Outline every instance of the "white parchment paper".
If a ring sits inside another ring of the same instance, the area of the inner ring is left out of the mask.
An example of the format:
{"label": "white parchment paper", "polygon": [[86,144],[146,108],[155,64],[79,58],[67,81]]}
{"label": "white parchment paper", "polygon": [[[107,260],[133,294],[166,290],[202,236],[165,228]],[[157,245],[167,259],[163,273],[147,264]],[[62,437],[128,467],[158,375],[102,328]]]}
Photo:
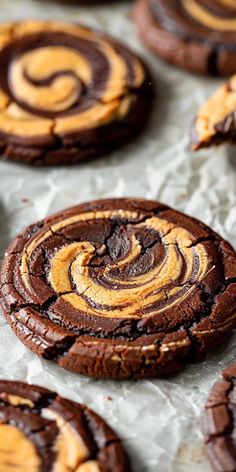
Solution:
{"label": "white parchment paper", "polygon": [[[0,22],[29,18],[72,19],[108,32],[116,37],[124,40],[144,57],[152,69],[158,92],[153,118],[148,130],[133,143],[107,157],[72,168],[35,169],[12,163],[0,162],[0,249],[2,257],[10,240],[27,225],[51,213],[85,200],[115,196],[138,196],[157,199],[204,220],[236,247],[236,151],[225,148],[211,150],[195,155],[188,150],[188,131],[198,106],[220,83],[212,79],[195,77],[164,64],[144,49],[138,40],[131,16],[132,2],[119,2],[97,7],[78,7],[44,0],[0,0]],[[98,381],[69,373],[46,361],[42,361],[24,347],[11,331],[1,315],[0,320],[0,378],[17,379],[46,386],[69,398],[86,403],[105,418],[123,439],[130,454],[135,472],[209,472],[210,468],[203,449],[201,431],[201,418],[205,399],[213,382],[218,378],[221,370],[235,359],[236,336],[219,351],[211,355],[202,363],[187,367],[184,372],[165,380],[129,382]]]}

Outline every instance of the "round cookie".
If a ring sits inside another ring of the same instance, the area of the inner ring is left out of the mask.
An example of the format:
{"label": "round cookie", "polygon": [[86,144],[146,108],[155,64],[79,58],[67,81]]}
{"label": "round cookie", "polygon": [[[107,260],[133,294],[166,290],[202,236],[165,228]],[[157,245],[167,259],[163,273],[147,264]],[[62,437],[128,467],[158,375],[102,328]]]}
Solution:
{"label": "round cookie", "polygon": [[192,149],[197,150],[214,145],[218,145],[222,143],[230,143],[235,144],[236,142],[236,75],[234,75],[213,94],[200,108],[197,114],[191,133],[191,137]]}
{"label": "round cookie", "polygon": [[64,211],[30,226],[12,242],[4,258],[1,274],[0,302],[7,320],[18,337],[33,351],[40,356],[56,362],[64,368],[83,374],[97,377],[118,379],[151,377],[176,371],[218,345],[236,324],[236,254],[230,245],[202,223],[160,203],[139,199],[111,199],[85,203]]}
{"label": "round cookie", "polygon": [[155,53],[165,60],[175,65],[196,73],[207,74],[215,76],[232,74],[236,72],[236,4],[234,0],[138,0],[135,9],[135,18],[141,38]]}
{"label": "round cookie", "polygon": [[85,406],[60,397],[55,393],[40,387],[18,382],[0,381],[0,470],[6,472],[14,470],[21,472],[51,472],[55,471],[66,472],[130,472],[129,461],[119,439],[116,435],[99,416]]}
{"label": "round cookie", "polygon": [[46,21],[25,21],[20,23],[0,25],[0,149],[6,158],[37,165],[70,164],[111,151],[134,135],[144,126],[151,104],[152,88],[147,70],[139,58],[123,45],[100,33],[78,25]]}
{"label": "round cookie", "polygon": [[234,472],[236,469],[236,446],[235,442],[236,426],[236,363],[222,372],[222,380],[218,381],[213,387],[205,406],[204,425],[204,435],[208,457],[211,463],[213,470],[217,472]]}

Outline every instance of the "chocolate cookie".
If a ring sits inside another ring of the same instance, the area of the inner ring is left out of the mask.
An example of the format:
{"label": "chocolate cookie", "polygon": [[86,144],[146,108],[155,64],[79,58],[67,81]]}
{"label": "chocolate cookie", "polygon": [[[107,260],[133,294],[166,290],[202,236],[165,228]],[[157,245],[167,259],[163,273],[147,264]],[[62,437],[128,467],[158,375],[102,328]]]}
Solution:
{"label": "chocolate cookie", "polygon": [[138,0],[135,9],[135,17],[141,37],[150,48],[163,59],[173,64],[193,72],[215,76],[232,74],[236,72],[236,0]]}
{"label": "chocolate cookie", "polygon": [[193,127],[191,139],[192,139],[192,146],[194,150],[196,150],[213,145],[217,145],[223,143],[236,143],[236,74],[231,79],[218,90],[199,110]]}
{"label": "chocolate cookie", "polygon": [[111,150],[129,138],[142,128],[147,117],[151,102],[151,83],[144,65],[128,48],[99,33],[78,25],[45,21],[27,21],[17,24],[8,24],[0,26],[0,150],[8,158],[31,164],[70,164]]}
{"label": "chocolate cookie", "polygon": [[219,472],[234,472],[236,469],[236,443],[235,443],[236,427],[236,363],[229,368],[225,370],[222,374],[223,379],[214,385],[206,404],[205,408],[204,425],[204,435],[206,444],[206,448],[208,456],[214,471]]}
{"label": "chocolate cookie", "polygon": [[160,203],[139,199],[114,199],[85,203],[46,219],[29,227],[13,241],[6,253],[1,272],[1,304],[6,318],[19,338],[38,355],[56,362],[64,368],[87,375],[115,379],[151,377],[176,371],[219,344],[236,324],[236,255],[231,246],[203,224]]}
{"label": "chocolate cookie", "polygon": [[129,461],[119,439],[100,417],[83,405],[62,398],[55,393],[40,387],[17,382],[0,381],[0,470],[6,472],[16,470],[20,472],[70,472],[130,472]]}

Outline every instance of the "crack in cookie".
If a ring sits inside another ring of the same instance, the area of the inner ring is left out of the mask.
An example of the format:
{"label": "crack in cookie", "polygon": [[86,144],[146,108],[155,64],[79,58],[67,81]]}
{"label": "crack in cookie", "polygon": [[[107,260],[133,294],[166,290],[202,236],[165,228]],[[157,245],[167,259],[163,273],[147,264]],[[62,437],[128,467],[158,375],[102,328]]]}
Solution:
{"label": "crack in cookie", "polygon": [[234,364],[222,372],[222,379],[214,384],[205,406],[203,429],[207,455],[211,463],[213,470],[219,472],[232,471],[236,469],[236,463],[235,454],[236,450],[235,443],[235,403],[236,381],[236,365]]}
{"label": "crack in cookie", "polygon": [[114,199],[90,202],[62,212],[30,227],[15,240],[8,250],[3,263],[1,275],[1,302],[6,318],[19,338],[31,349],[39,355],[55,361],[64,368],[96,377],[120,378],[153,376],[177,370],[186,363],[205,353],[220,342],[224,335],[234,327],[236,322],[236,255],[231,246],[203,224],[159,203],[140,199]]}

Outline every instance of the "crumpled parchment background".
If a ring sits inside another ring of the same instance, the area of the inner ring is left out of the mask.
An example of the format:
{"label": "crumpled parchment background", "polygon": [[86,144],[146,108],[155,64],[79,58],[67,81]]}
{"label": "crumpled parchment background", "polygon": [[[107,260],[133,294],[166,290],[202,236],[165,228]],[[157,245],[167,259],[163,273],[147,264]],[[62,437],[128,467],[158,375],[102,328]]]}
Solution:
{"label": "crumpled parchment background", "polygon": [[[106,31],[124,40],[144,57],[152,69],[157,88],[157,97],[152,121],[147,131],[133,143],[107,157],[72,168],[34,169],[12,163],[0,162],[0,249],[2,257],[10,240],[27,225],[51,213],[85,200],[115,196],[139,196],[158,199],[203,220],[236,246],[236,158],[234,149],[221,148],[204,151],[195,155],[189,150],[188,141],[189,128],[199,104],[220,84],[213,79],[195,77],[164,64],[144,49],[138,40],[131,16],[132,2],[112,2],[108,5],[96,7],[79,7],[43,0],[0,0],[0,22],[29,18],[72,19]],[[236,335],[219,352],[210,355],[203,363],[187,367],[185,371],[171,378],[152,381],[126,382],[98,381],[71,374],[46,361],[42,361],[30,352],[21,344],[1,316],[0,321],[0,378],[17,379],[49,387],[72,399],[86,403],[105,418],[121,436],[130,454],[135,472],[209,472],[210,468],[203,449],[201,431],[201,418],[205,399],[213,382],[219,377],[220,371],[235,359]]]}

